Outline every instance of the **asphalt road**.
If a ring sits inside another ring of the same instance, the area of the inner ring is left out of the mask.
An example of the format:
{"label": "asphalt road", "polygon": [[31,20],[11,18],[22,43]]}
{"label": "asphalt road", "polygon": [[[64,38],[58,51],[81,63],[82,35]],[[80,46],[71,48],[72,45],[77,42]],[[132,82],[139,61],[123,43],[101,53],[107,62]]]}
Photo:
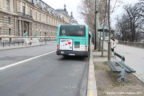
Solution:
{"label": "asphalt road", "polygon": [[[18,49],[6,50],[0,51],[0,68],[6,68],[1,70],[0,71],[0,96],[85,96],[86,92],[87,82],[88,62],[88,58],[74,57],[69,57],[57,56],[55,52],[51,52],[56,50],[56,46],[55,42],[49,42],[49,44],[44,46],[39,46],[35,47]],[[25,62],[20,62],[21,63],[19,64],[15,64],[14,66],[6,67],[12,64],[19,62],[20,60]],[[40,56],[28,61],[23,60],[25,60],[37,56]],[[43,56],[38,55],[46,54],[44,53],[49,53]]]}

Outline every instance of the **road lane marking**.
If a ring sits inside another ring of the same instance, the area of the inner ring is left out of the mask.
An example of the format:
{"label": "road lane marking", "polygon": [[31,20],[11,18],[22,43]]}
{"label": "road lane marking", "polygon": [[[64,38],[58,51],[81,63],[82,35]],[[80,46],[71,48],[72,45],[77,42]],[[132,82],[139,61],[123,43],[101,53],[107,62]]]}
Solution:
{"label": "road lane marking", "polygon": [[95,71],[93,69],[89,69],[89,73],[93,73]]}
{"label": "road lane marking", "polygon": [[35,59],[39,58],[43,56],[49,55],[50,54],[55,52],[57,51],[53,51],[40,55],[34,57],[24,60],[11,64],[3,67],[0,67],[0,71],[13,67],[21,64],[26,62],[31,61]]}
{"label": "road lane marking", "polygon": [[89,62],[89,66],[88,79],[88,85],[87,89],[88,87],[87,92],[87,96],[97,96],[97,89],[95,77],[95,71],[94,70],[95,66],[94,68],[93,58],[92,47],[91,45],[91,49],[90,53],[91,53]]}
{"label": "road lane marking", "polygon": [[90,89],[89,94],[88,96],[93,96],[93,90],[91,90]]}
{"label": "road lane marking", "polygon": [[89,85],[92,86],[93,86],[93,81],[89,81]]}
{"label": "road lane marking", "polygon": [[89,74],[89,75],[90,80],[93,76],[92,74]]}

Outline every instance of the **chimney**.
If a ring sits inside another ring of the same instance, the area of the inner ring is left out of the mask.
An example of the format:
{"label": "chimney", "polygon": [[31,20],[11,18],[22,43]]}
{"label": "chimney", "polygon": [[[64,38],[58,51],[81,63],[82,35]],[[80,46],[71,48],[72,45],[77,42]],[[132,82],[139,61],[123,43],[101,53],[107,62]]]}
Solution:
{"label": "chimney", "polygon": [[64,3],[64,11],[67,12],[66,5]]}

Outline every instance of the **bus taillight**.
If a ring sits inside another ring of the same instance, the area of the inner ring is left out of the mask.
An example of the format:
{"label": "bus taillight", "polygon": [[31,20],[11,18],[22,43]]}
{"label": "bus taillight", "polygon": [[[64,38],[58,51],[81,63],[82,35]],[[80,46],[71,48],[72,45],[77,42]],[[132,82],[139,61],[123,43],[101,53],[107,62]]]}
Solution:
{"label": "bus taillight", "polygon": [[57,45],[57,50],[59,50],[59,45]]}
{"label": "bus taillight", "polygon": [[86,44],[85,46],[85,50],[88,50],[88,46]]}

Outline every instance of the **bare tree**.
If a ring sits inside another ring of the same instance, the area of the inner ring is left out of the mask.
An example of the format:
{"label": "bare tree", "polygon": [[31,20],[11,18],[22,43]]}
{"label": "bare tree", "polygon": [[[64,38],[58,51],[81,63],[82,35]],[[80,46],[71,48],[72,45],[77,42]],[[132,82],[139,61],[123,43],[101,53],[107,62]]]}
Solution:
{"label": "bare tree", "polygon": [[[95,16],[95,0],[82,0],[82,4],[80,13],[81,13],[85,20],[85,22],[90,28],[93,33],[94,31],[94,27],[95,29],[94,25],[95,21],[94,22]],[[106,18],[105,14],[107,14],[107,9],[106,7],[105,9],[106,3],[107,5],[106,0],[96,0],[97,6],[97,10],[99,15],[98,18],[99,16],[98,20],[101,26],[102,23],[103,25],[104,19],[105,18]]]}
{"label": "bare tree", "polygon": [[140,36],[140,34],[143,28],[144,14],[143,15],[144,11],[142,7],[143,5],[144,7],[144,2],[143,2],[144,0],[140,0],[140,2],[134,5],[135,6],[129,5],[124,6],[125,13],[123,14],[121,19],[117,19],[117,28],[118,28],[120,32],[122,37],[121,39],[125,41],[133,41],[131,42],[137,41],[141,39]]}
{"label": "bare tree", "polygon": [[[108,16],[107,18],[108,14],[108,10],[107,5],[108,7],[107,2],[107,0],[100,0],[98,9],[99,13],[99,19],[100,25],[104,26],[103,25],[108,25],[108,20],[107,22]],[[102,8],[102,6],[103,6],[103,7]],[[104,23],[105,23],[106,24],[104,24]]]}
{"label": "bare tree", "polygon": [[94,5],[95,7],[94,3],[95,5],[94,0],[82,0],[81,13],[84,18],[85,22],[89,27],[92,32],[94,32],[94,24],[95,22],[94,21],[95,15],[94,11],[95,13],[95,9]]}

